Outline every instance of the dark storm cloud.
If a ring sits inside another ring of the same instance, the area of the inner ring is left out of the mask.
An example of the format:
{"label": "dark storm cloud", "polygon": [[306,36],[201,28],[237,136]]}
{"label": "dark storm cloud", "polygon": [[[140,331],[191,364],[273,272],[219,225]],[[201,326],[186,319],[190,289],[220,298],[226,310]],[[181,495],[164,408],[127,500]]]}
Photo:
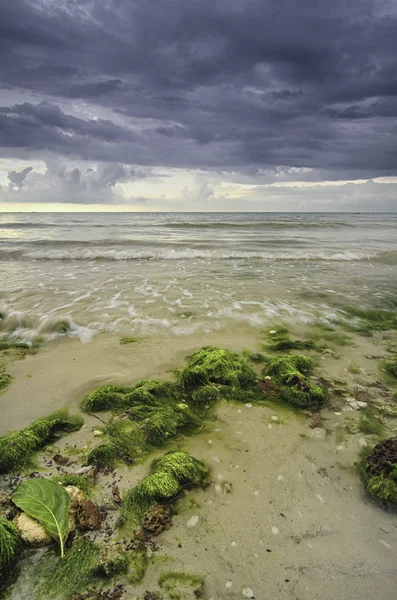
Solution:
{"label": "dark storm cloud", "polygon": [[[67,157],[120,163],[234,170],[249,172],[280,167],[311,168],[329,179],[396,174],[397,166],[397,17],[396,4],[371,0],[304,1],[288,0],[61,0],[3,0],[0,9],[1,86],[9,95],[22,89],[30,94],[29,102],[14,101],[0,109],[0,144],[8,149],[8,154],[37,153],[48,150]],[[106,118],[75,116],[80,102],[88,103],[90,113],[106,114]]]}

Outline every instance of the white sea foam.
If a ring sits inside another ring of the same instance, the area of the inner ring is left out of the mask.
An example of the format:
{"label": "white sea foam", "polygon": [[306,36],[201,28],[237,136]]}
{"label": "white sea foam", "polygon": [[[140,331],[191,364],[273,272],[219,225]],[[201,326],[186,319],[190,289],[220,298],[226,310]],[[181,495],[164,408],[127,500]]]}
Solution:
{"label": "white sea foam", "polygon": [[190,260],[194,259],[205,260],[218,260],[249,259],[277,261],[281,260],[300,261],[356,261],[374,259],[383,254],[375,251],[355,251],[349,250],[341,252],[308,251],[282,252],[261,252],[239,251],[234,250],[226,251],[187,248],[182,250],[177,250],[169,248],[155,249],[146,249],[138,250],[134,249],[122,250],[113,248],[105,249],[97,247],[82,247],[78,248],[45,249],[20,252],[20,258],[26,260],[58,260],[93,261],[98,260],[109,261],[158,260]]}

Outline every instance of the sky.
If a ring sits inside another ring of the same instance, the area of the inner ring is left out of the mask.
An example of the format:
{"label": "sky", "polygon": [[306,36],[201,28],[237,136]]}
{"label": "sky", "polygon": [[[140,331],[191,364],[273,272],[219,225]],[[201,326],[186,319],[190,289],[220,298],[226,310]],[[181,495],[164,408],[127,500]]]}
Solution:
{"label": "sky", "polygon": [[0,211],[368,211],[397,212],[397,0],[149,0],[0,0]]}

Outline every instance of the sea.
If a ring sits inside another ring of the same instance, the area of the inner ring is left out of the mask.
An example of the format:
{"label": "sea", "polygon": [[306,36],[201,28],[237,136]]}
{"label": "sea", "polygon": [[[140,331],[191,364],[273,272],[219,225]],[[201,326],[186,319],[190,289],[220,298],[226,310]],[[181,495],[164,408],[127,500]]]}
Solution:
{"label": "sea", "polygon": [[102,332],[131,336],[185,336],[234,328],[238,330],[259,329],[278,322],[307,324],[316,321],[335,322],[347,306],[367,308],[395,308],[397,295],[397,214],[239,213],[2,213],[0,219],[0,335],[32,343],[68,336],[87,344]]}

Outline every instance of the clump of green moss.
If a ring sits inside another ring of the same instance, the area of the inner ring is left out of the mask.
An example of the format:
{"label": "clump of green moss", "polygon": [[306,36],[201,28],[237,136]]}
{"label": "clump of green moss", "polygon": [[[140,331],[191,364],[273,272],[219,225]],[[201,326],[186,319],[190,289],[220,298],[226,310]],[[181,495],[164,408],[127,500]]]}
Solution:
{"label": "clump of green moss", "polygon": [[341,314],[340,320],[346,327],[363,335],[372,335],[375,331],[397,330],[397,310],[371,309],[361,309],[354,307],[345,307]]}
{"label": "clump of green moss", "polygon": [[303,350],[304,349],[316,349],[316,345],[313,340],[301,340],[299,339],[295,340],[289,337],[290,336],[273,336],[270,342],[266,345],[266,349],[273,351]]}
{"label": "clump of green moss", "polygon": [[279,387],[280,397],[287,403],[293,406],[301,408],[308,408],[319,407],[326,401],[327,393],[323,388],[308,381],[306,373],[310,371],[312,367],[312,361],[305,356],[297,355],[272,358],[267,365],[266,374],[274,378],[275,382]]}
{"label": "clump of green moss", "polygon": [[246,357],[248,360],[254,363],[261,364],[267,362],[267,358],[264,354],[260,353],[255,353],[247,352]]}
{"label": "clump of green moss", "polygon": [[184,452],[170,452],[152,463],[149,474],[135,488],[128,492],[123,502],[121,523],[137,524],[142,516],[152,505],[167,502],[173,499],[186,487],[191,487],[195,485],[204,486],[209,483],[209,469],[207,465]]}
{"label": "clump of green moss", "polygon": [[120,461],[120,455],[119,450],[116,444],[109,442],[108,444],[107,442],[98,445],[89,452],[87,458],[87,462],[92,465],[103,468],[107,468],[111,469],[115,468]]}
{"label": "clump of green moss", "polygon": [[196,410],[200,412],[206,412],[216,405],[216,403],[221,399],[220,387],[212,384],[207,384],[209,385],[200,386],[192,393],[191,400]]}
{"label": "clump of green moss", "polygon": [[178,374],[178,379],[182,389],[187,390],[195,389],[203,385],[216,384],[243,387],[252,385],[256,380],[256,375],[241,355],[226,350],[213,347],[203,347],[189,357],[187,366],[179,370]]}
{"label": "clump of green moss", "polygon": [[41,575],[43,579],[38,591],[37,598],[57,598],[57,600],[70,599],[72,595],[85,591],[87,588],[96,578],[98,565],[99,547],[85,538],[82,538],[74,542],[63,558],[56,558],[55,556],[45,557],[39,563]]}
{"label": "clump of green moss", "polygon": [[120,340],[120,344],[122,345],[126,345],[136,343],[140,341],[141,340],[137,337],[122,337]]}
{"label": "clump of green moss", "polygon": [[94,482],[89,477],[81,475],[65,474],[60,474],[53,477],[54,480],[61,484],[65,486],[73,486],[77,487],[83,491],[86,496],[90,496],[94,488]]}
{"label": "clump of green moss", "polygon": [[86,412],[92,412],[111,411],[115,409],[122,409],[125,402],[125,388],[114,385],[106,385],[97,388],[81,402],[81,409]]}
{"label": "clump of green moss", "polygon": [[397,378],[397,363],[388,362],[387,364],[386,362],[385,368],[387,372],[388,373],[394,377]]}
{"label": "clump of green moss", "polygon": [[176,400],[178,393],[174,385],[170,382],[163,382],[155,380],[142,380],[132,387],[125,387],[114,385],[110,385],[102,386],[96,389],[81,402],[81,409],[86,412],[98,412],[103,411],[120,412],[135,406],[142,405],[153,406],[162,403]]}
{"label": "clump of green moss", "polygon": [[12,379],[10,375],[0,369],[0,391],[4,389],[10,384]]}
{"label": "clump of green moss", "polygon": [[137,550],[129,554],[129,562],[128,581],[133,584],[140,582],[143,578],[145,574],[148,564],[148,559],[146,551]]}
{"label": "clump of green moss", "polygon": [[364,458],[361,464],[361,474],[363,478],[366,489],[372,496],[397,505],[397,437],[384,440],[376,445],[368,456]]}
{"label": "clump of green moss", "polygon": [[337,345],[344,346],[352,345],[354,341],[351,337],[344,333],[335,330],[331,327],[327,325],[317,324],[311,329],[310,336],[313,340],[318,341],[322,339],[326,341]]}
{"label": "clump of green moss", "polygon": [[114,576],[128,573],[130,565],[130,560],[129,553],[118,543],[109,543],[102,547],[99,554],[97,569],[99,574],[109,578]]}
{"label": "clump of green moss", "polygon": [[204,580],[201,575],[191,574],[183,572],[178,572],[170,571],[161,573],[158,582],[160,588],[164,590],[170,600],[181,600],[186,597],[186,592],[191,591],[200,590],[200,596],[203,594]]}
{"label": "clump of green moss", "polygon": [[52,414],[49,417],[37,420],[29,426],[17,432],[11,433],[0,438],[0,473],[14,472],[32,465],[34,456],[39,450],[62,434],[80,429],[84,421],[78,416],[71,416],[65,409]]}
{"label": "clump of green moss", "polygon": [[17,349],[29,349],[29,344],[11,339],[8,336],[0,338],[0,350]]}
{"label": "clump of green moss", "polygon": [[361,411],[359,423],[358,427],[360,432],[366,435],[375,435],[380,437],[384,434],[385,430],[385,426],[382,420],[378,415],[378,411],[373,407],[369,405]]}
{"label": "clump of green moss", "polygon": [[0,586],[9,576],[17,560],[21,545],[20,536],[18,531],[15,525],[0,515]]}

